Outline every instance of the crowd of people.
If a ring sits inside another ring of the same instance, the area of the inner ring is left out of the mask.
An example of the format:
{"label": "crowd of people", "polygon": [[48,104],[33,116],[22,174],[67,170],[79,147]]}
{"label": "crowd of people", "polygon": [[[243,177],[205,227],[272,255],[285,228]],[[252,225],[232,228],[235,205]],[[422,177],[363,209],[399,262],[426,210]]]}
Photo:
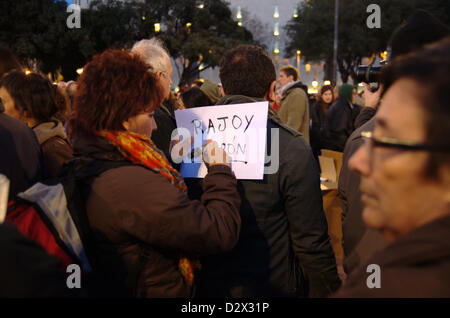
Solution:
{"label": "crowd of people", "polygon": [[[448,28],[420,12],[392,36],[392,58],[381,71],[378,91],[373,92],[364,84],[364,106],[356,103],[356,87],[345,83],[338,87],[325,84],[314,98],[310,97],[297,69],[288,64],[277,73],[271,57],[259,46],[241,45],[225,52],[219,64],[220,84],[198,79],[178,93],[171,91],[172,66],[163,42],[156,38],[140,40],[129,50],[106,50],[87,63],[76,82],[54,84],[37,72],[26,74],[15,55],[8,48],[0,47],[0,172],[10,180],[6,221],[0,225],[0,297],[149,297],[154,298],[233,297],[450,297],[450,246],[447,239],[450,228],[450,110],[446,94],[450,84],[450,40]],[[176,129],[175,110],[217,105],[247,104],[262,101],[269,102],[266,148],[271,149],[272,142],[279,142],[279,169],[260,180],[238,180],[233,173],[227,152],[211,139],[205,143],[203,157],[209,173],[202,179],[184,179],[173,155],[173,133]],[[318,158],[323,148],[343,153],[344,160],[339,183],[339,195],[342,202],[346,278],[339,274],[324,212]],[[66,268],[71,262],[82,266],[82,288],[68,288]],[[432,30],[421,30],[423,36],[405,46],[402,41],[418,20],[429,19]],[[367,264],[376,264],[381,270],[381,288],[374,288],[367,285]],[[57,247],[49,248],[43,228],[49,229],[50,237]],[[279,132],[275,141],[271,132],[274,128]]]}

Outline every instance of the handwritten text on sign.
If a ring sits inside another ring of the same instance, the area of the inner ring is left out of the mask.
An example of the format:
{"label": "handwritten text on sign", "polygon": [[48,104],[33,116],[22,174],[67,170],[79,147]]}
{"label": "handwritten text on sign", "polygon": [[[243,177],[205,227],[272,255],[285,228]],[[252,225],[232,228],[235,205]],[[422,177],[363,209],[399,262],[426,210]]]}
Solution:
{"label": "handwritten text on sign", "polygon": [[[265,157],[266,135],[268,108],[268,102],[256,102],[254,103],[202,107],[176,111],[175,114],[178,128],[184,128],[183,139],[194,136],[194,141],[193,148],[198,149],[209,139],[216,141],[220,147],[224,149],[231,158],[231,167],[237,179],[263,179]],[[199,156],[193,158],[190,162],[183,161],[181,168],[181,173],[184,178],[203,178],[207,172],[206,167]],[[185,133],[190,135],[184,137]]]}

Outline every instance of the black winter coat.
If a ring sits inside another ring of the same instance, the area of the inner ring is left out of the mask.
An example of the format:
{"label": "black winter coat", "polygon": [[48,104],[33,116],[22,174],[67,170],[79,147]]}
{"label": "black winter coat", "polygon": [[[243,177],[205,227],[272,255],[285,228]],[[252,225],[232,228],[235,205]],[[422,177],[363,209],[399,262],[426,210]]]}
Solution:
{"label": "black winter coat", "polygon": [[[328,234],[327,222],[323,211],[318,168],[310,148],[299,133],[282,124],[271,109],[267,125],[267,149],[271,149],[272,142],[271,129],[279,132],[279,168],[274,174],[265,174],[263,180],[238,180],[238,188],[242,201],[240,212],[242,223],[238,244],[231,252],[202,259],[202,270],[199,276],[198,295],[205,297],[278,297],[301,296],[322,297],[328,295],[340,285],[333,252]],[[244,96],[226,96],[216,104],[233,104],[260,101]]]}

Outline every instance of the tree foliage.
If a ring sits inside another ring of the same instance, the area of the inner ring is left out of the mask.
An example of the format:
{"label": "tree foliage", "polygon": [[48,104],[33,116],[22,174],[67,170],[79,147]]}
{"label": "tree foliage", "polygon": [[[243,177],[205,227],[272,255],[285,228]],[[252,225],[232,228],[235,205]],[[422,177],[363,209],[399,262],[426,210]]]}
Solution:
{"label": "tree foliage", "polygon": [[[425,9],[446,24],[450,24],[450,2],[445,0],[342,0],[339,3],[338,54],[338,66],[343,82],[347,82],[349,76],[355,77],[355,69],[364,57],[384,51],[388,44],[389,39],[397,27],[401,25],[412,14],[415,9]],[[308,61],[326,61],[327,68],[326,77],[331,79],[334,31],[334,9],[335,1],[327,0],[313,0],[301,3],[299,10],[299,18],[290,20],[286,27],[290,41],[287,50],[292,53],[299,48]],[[368,28],[366,22],[369,15],[366,11],[368,5],[374,3],[381,7],[381,28]]]}
{"label": "tree foliage", "polygon": [[[0,5],[0,43],[4,43],[16,52],[23,60],[34,59],[38,62],[40,69],[46,73],[61,68],[65,78],[70,79],[76,77],[75,69],[82,66],[95,54],[101,52],[108,48],[128,48],[137,40],[157,36],[163,39],[172,57],[184,60],[181,78],[182,82],[188,82],[198,71],[198,61],[201,60],[204,69],[218,65],[219,61],[225,50],[241,43],[254,43],[252,35],[247,29],[238,26],[233,19],[227,3],[223,0],[202,0],[203,8],[198,7],[199,1],[193,0],[99,1],[93,1],[89,9],[83,9],[81,13],[81,28],[69,29],[65,23],[70,13],[65,12],[68,4],[64,1],[42,0],[1,0]],[[161,32],[155,32],[154,23],[161,23]],[[186,23],[191,23],[189,28]]]}

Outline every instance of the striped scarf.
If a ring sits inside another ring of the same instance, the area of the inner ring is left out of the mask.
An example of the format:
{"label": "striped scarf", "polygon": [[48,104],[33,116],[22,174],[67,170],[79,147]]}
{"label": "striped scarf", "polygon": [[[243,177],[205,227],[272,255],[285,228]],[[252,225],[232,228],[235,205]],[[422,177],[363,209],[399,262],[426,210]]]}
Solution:
{"label": "striped scarf", "polygon": [[[144,135],[131,132],[121,131],[108,131],[104,130],[96,133],[105,138],[128,160],[135,164],[141,165],[160,174],[169,180],[169,182],[181,190],[186,193],[187,189],[184,180],[177,170],[172,167],[164,155],[156,146],[150,138]],[[178,267],[185,280],[189,286],[192,286],[194,278],[193,267],[193,262],[187,258],[180,258]]]}

